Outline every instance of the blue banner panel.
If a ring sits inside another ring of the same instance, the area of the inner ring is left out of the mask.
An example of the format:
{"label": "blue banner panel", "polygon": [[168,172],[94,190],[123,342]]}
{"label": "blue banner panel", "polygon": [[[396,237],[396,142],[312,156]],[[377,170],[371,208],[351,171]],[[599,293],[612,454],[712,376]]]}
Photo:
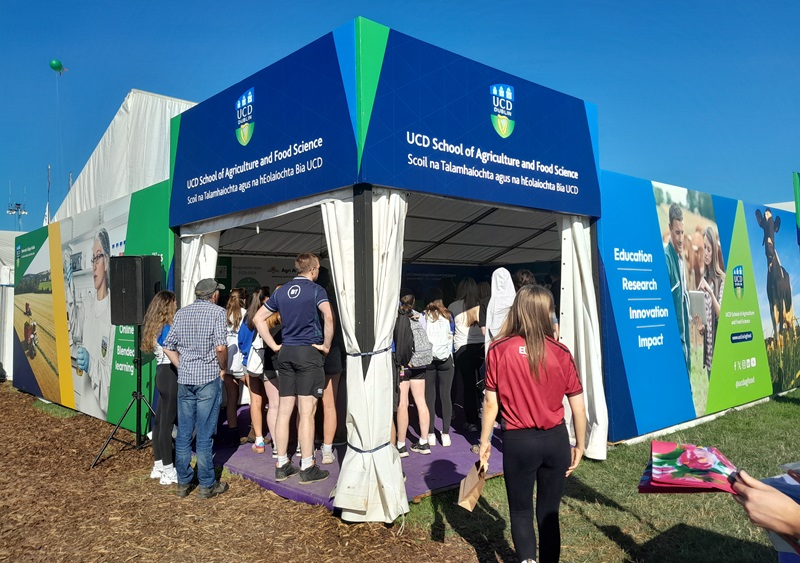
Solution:
{"label": "blue banner panel", "polygon": [[723,264],[728,264],[729,260],[729,253],[732,241],[737,208],[739,201],[733,199],[717,196],[712,196],[714,209],[716,210],[716,219],[721,248],[723,255]]}
{"label": "blue banner panel", "polygon": [[[600,302],[600,312],[603,325],[603,335],[602,346],[604,370],[604,381],[607,407],[609,414],[609,437],[619,437],[639,436],[627,379],[625,375],[625,368],[612,307],[609,300],[603,298]],[[607,278],[604,271],[605,266],[600,258],[599,264],[600,280],[600,295],[608,295]],[[607,339],[606,335],[615,335]]]}
{"label": "blue banner panel", "polygon": [[596,120],[596,113],[581,100],[521,79],[391,30],[389,37],[362,159],[361,178],[364,182],[469,199],[593,216],[600,215],[599,187],[592,133],[597,127],[588,123],[587,112]]}
{"label": "blue banner panel", "polygon": [[13,386],[16,388],[38,397],[43,397],[41,389],[32,370],[30,362],[27,360],[29,347],[27,346],[15,335],[13,342],[13,359],[14,357],[13,367],[14,371],[13,376]]}
{"label": "blue banner panel", "polygon": [[357,178],[356,144],[333,36],[329,34],[289,56],[216,95],[182,114],[175,158],[169,225],[175,226],[323,192],[354,184]]}
{"label": "blue banner panel", "polygon": [[[610,352],[618,346],[617,358],[621,355],[622,366],[605,361],[604,371],[607,393],[627,387],[630,395],[623,398],[624,403],[630,401],[635,418],[635,427],[624,410],[609,409],[611,441],[617,441],[663,428],[695,418],[692,392],[677,323],[666,259],[660,231],[652,185],[649,181],[602,172],[603,200],[602,217],[598,222],[598,243],[604,278],[601,288],[600,302],[605,304],[604,311],[613,315],[613,322],[603,322],[604,353],[614,357]],[[615,404],[615,396],[607,398],[610,405]],[[624,420],[616,420],[616,416],[623,416]]]}

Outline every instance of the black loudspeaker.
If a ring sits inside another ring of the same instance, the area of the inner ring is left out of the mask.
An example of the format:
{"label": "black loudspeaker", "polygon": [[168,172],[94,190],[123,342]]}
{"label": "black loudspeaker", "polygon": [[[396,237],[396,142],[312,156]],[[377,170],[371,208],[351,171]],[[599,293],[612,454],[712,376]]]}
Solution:
{"label": "black loudspeaker", "polygon": [[112,256],[110,260],[110,292],[111,324],[116,325],[141,325],[146,311],[155,294],[161,291],[162,279],[161,260],[159,256],[145,255],[147,256]]}

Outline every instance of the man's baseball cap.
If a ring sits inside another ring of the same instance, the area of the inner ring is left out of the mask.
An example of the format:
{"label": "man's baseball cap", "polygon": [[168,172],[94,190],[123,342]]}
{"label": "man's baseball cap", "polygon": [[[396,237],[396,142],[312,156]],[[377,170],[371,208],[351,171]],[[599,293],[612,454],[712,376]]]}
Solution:
{"label": "man's baseball cap", "polygon": [[219,283],[215,280],[210,278],[206,278],[198,282],[195,289],[195,293],[196,297],[202,298],[209,297],[216,291],[221,289],[224,290],[225,286]]}

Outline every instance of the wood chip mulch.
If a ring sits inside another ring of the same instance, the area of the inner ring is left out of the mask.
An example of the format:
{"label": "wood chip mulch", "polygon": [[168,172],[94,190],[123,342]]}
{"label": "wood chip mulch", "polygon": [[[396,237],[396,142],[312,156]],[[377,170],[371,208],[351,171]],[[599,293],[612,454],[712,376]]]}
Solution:
{"label": "wood chip mulch", "polygon": [[[333,516],[327,509],[285,500],[249,481],[231,477],[229,492],[209,500],[197,499],[196,492],[186,499],[176,498],[173,487],[163,486],[148,478],[153,459],[150,447],[138,451],[113,441],[98,466],[88,469],[113,427],[83,414],[61,419],[34,407],[38,399],[13,389],[10,383],[1,383],[0,394],[0,561],[226,561],[237,562],[260,561],[476,561],[475,551],[459,538],[431,541],[429,531],[408,527],[399,535],[399,527],[380,524],[349,524]],[[131,440],[132,434],[120,430],[120,438]]]}

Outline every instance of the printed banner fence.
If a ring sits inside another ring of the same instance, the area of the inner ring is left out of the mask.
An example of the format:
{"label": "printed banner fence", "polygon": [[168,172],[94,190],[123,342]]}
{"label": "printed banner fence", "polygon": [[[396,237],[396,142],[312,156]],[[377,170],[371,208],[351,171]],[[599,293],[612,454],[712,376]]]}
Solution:
{"label": "printed banner fence", "polygon": [[800,381],[800,328],[792,310],[800,287],[800,251],[795,234],[795,213],[612,173],[602,172],[602,218],[598,223],[606,389],[610,418],[610,439],[616,441],[651,432],[768,396],[797,386]]}
{"label": "printed banner fence", "polygon": [[[169,185],[165,182],[20,236],[16,240],[14,318],[15,340],[13,386],[32,394],[101,419],[116,422],[122,415],[137,387],[133,361],[135,353],[135,328],[131,326],[115,326],[110,321],[111,283],[109,261],[112,256],[153,254],[161,256],[163,288],[172,262],[173,236],[168,226],[168,213]],[[155,379],[155,364],[151,355],[143,355],[143,393],[152,399]],[[131,410],[121,425],[130,430],[135,430],[135,411]],[[147,409],[143,410],[143,425],[148,423]]]}

